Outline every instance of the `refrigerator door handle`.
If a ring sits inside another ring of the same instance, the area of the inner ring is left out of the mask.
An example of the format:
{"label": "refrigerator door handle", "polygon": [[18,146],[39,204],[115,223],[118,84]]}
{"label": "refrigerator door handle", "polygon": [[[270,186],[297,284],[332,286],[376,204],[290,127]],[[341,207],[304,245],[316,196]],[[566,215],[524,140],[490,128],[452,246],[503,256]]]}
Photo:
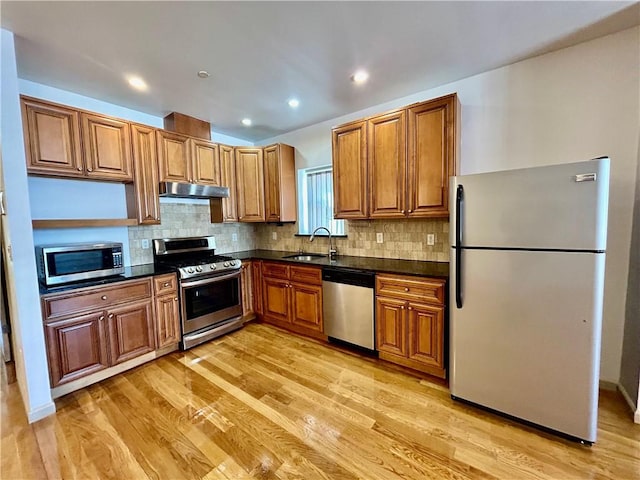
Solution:
{"label": "refrigerator door handle", "polygon": [[456,209],[455,213],[456,217],[455,228],[455,257],[456,261],[455,274],[455,289],[456,305],[458,309],[462,308],[463,303],[462,300],[461,274],[462,268],[462,233],[461,220],[462,206],[464,195],[464,189],[462,185],[458,185],[456,192]]}

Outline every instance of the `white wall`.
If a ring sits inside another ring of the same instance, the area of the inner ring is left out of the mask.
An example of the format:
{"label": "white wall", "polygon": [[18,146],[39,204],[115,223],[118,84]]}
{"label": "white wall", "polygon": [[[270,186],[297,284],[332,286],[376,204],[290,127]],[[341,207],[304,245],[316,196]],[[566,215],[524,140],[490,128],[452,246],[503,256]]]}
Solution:
{"label": "white wall", "polygon": [[33,244],[22,127],[18,91],[18,83],[13,33],[3,29],[0,33],[1,53],[1,116],[2,156],[7,214],[3,223],[5,240],[12,253],[12,258],[7,263],[7,276],[10,316],[13,332],[13,341],[17,378],[29,421],[34,421],[56,411],[50,392],[43,330]]}
{"label": "white wall", "polygon": [[619,379],[636,168],[638,161],[640,41],[640,28],[635,28],[511,65],[334,119],[267,140],[288,143],[296,148],[296,168],[331,164],[331,127],[369,115],[457,91],[461,102],[461,173],[466,174],[505,169],[584,160],[603,155],[611,156],[611,186],[602,346],[601,379],[617,383]]}

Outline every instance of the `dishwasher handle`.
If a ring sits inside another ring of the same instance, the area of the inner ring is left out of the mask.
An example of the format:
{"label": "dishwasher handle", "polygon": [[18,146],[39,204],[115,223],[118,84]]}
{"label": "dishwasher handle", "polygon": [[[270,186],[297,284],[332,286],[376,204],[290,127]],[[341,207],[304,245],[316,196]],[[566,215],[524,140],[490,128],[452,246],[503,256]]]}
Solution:
{"label": "dishwasher handle", "polygon": [[322,279],[324,282],[328,282],[352,285],[368,288],[374,288],[375,284],[375,272],[360,270],[349,269],[345,268],[326,267],[322,269]]}

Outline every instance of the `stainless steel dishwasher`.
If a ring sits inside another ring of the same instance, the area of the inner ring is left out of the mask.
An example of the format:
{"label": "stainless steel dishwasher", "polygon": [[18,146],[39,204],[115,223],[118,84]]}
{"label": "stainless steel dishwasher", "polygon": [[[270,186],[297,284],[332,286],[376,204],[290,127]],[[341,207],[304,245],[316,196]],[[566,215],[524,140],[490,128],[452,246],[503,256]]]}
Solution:
{"label": "stainless steel dishwasher", "polygon": [[374,298],[375,273],[366,271],[331,267],[324,267],[322,271],[324,332],[331,339],[336,339],[371,350],[375,350]]}

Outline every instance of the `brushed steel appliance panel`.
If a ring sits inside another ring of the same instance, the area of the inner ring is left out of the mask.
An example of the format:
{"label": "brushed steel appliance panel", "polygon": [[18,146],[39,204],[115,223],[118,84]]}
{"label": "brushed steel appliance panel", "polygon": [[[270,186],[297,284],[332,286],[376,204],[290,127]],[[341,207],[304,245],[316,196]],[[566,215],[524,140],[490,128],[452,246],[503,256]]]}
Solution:
{"label": "brushed steel appliance panel", "polygon": [[371,288],[327,281],[322,281],[323,301],[324,333],[328,336],[370,349],[375,349],[374,330],[374,290]]}

